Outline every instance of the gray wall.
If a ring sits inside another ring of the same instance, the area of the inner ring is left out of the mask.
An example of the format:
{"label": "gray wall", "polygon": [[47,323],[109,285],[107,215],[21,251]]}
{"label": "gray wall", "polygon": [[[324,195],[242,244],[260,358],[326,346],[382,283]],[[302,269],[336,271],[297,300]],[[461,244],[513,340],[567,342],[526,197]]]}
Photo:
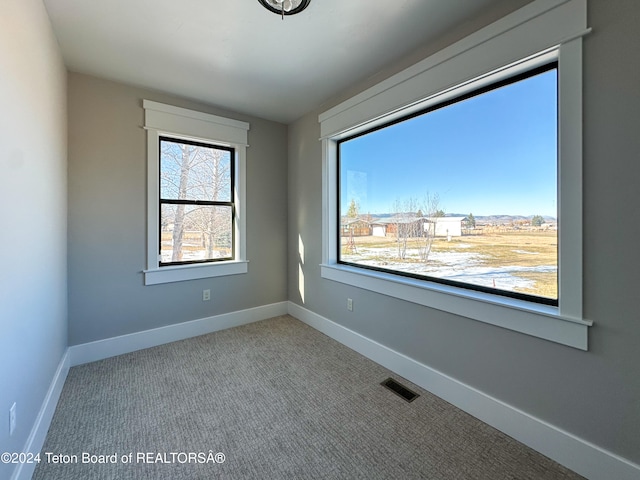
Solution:
{"label": "gray wall", "polygon": [[[69,112],[69,344],[73,345],[286,300],[287,127],[281,124],[220,110],[213,107],[77,73],[68,73]],[[247,161],[247,253],[250,264],[247,274],[150,286],[144,286],[142,271],[146,266],[146,133],[142,128],[144,116],[142,105],[143,98],[249,122]],[[211,302],[202,302],[202,291],[211,288]]]}
{"label": "gray wall", "polygon": [[[77,344],[275,302],[291,300],[516,407],[640,464],[640,327],[636,304],[640,258],[637,246],[640,224],[637,220],[640,137],[640,97],[638,93],[640,32],[635,25],[640,9],[637,0],[589,0],[589,23],[595,31],[585,39],[584,144],[584,315],[596,323],[590,332],[590,350],[585,352],[416,305],[321,279],[321,160],[318,113],[527,2],[514,1],[450,32],[437,43],[427,45],[289,126],[285,126],[177,98],[74,73],[67,76],[44,8],[39,0],[5,0],[0,21],[0,198],[5,204],[0,242],[0,451],[19,451],[23,448],[68,341]],[[141,102],[144,98],[251,122],[248,155],[248,275],[144,287],[141,271],[145,266],[146,190],[146,159]],[[8,409],[14,401],[18,406],[18,429],[11,438],[8,433]],[[300,298],[298,267],[303,268],[305,299]],[[212,302],[201,302],[201,289],[211,288]],[[0,478],[9,478],[11,467],[0,463]],[[354,298],[355,312],[346,312],[345,297]],[[302,265],[298,253],[299,238],[305,245],[305,257]],[[67,117],[69,170],[67,178]]]}
{"label": "gray wall", "polygon": [[[67,340],[66,209],[66,72],[44,8],[40,0],[8,0],[2,2],[0,25],[0,199],[2,206],[2,232],[0,236],[0,395],[0,452],[19,452],[23,449],[65,349]],[[9,409],[14,401],[17,405],[17,430],[9,437]],[[0,463],[0,478],[9,478],[14,466]]]}
{"label": "gray wall", "polygon": [[[289,299],[304,307],[554,425],[635,462],[640,464],[640,322],[637,309],[639,250],[638,192],[640,139],[639,128],[640,31],[637,27],[640,5],[636,0],[588,1],[589,24],[595,30],[584,41],[584,316],[596,323],[589,333],[590,349],[586,352],[341,284],[321,279],[321,150],[318,114],[415,60],[484,25],[490,16],[452,31],[439,45],[430,45],[401,62],[292,124],[289,133]],[[305,244],[304,279],[304,301],[299,292],[298,237]],[[346,297],[354,299],[354,312],[346,311]]]}

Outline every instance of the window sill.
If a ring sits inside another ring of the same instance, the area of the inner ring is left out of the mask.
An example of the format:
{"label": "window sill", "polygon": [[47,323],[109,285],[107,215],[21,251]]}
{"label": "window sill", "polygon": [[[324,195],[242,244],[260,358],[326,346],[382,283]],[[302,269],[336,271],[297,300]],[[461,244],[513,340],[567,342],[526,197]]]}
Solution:
{"label": "window sill", "polygon": [[510,298],[412,279],[379,272],[375,272],[337,264],[322,264],[321,269],[322,278],[335,281],[461,316],[530,335],[583,350],[587,350],[587,332],[593,322],[562,316],[558,307],[547,306]]}
{"label": "window sill", "polygon": [[145,285],[151,285],[191,280],[247,273],[248,269],[248,261],[226,261],[213,263],[170,266],[153,269],[143,270]]}

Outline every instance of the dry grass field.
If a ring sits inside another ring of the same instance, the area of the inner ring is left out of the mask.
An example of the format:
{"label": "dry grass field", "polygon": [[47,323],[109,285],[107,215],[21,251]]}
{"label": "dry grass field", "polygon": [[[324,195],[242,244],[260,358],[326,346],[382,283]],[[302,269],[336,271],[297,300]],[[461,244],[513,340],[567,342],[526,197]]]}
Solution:
{"label": "dry grass field", "polygon": [[342,260],[370,265],[396,269],[485,285],[550,298],[557,298],[557,231],[538,231],[514,230],[512,231],[487,233],[454,237],[449,241],[445,238],[435,238],[427,263],[421,262],[417,253],[420,239],[409,239],[407,246],[407,257],[401,260],[398,255],[397,240],[393,237],[353,237],[353,244],[349,246],[350,238],[342,237]]}
{"label": "dry grass field", "polygon": [[[182,248],[183,256],[183,260],[201,260],[206,258],[206,249],[202,233],[198,232],[186,231],[183,237],[183,243]],[[168,231],[163,231],[161,235],[162,248],[163,252],[163,261],[170,261],[172,244],[172,232]],[[214,250],[214,258],[218,257],[222,258],[231,256],[231,247],[217,246]]]}

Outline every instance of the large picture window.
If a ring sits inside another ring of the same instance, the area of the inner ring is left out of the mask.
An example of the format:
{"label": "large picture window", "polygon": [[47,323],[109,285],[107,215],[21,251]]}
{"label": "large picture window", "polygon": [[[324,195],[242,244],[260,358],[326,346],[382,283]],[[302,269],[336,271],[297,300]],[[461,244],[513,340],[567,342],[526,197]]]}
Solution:
{"label": "large picture window", "polygon": [[558,305],[557,122],[557,66],[554,62],[481,87],[454,98],[338,141],[339,240],[337,256],[340,263],[552,305]]}
{"label": "large picture window", "polygon": [[590,32],[586,22],[586,2],[579,0],[550,0],[533,2],[348,99],[319,115],[323,160],[322,278],[428,307],[424,314],[437,310],[586,350],[589,320],[583,318],[582,185],[582,37]]}

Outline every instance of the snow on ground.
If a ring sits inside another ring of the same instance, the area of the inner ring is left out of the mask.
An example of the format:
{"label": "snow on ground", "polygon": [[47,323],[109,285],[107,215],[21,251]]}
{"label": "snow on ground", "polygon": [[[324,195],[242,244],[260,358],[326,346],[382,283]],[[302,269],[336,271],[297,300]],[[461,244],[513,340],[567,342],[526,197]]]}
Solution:
{"label": "snow on ground", "polygon": [[[537,272],[552,272],[557,271],[557,267],[552,265],[545,265],[529,267],[519,266],[510,266],[490,267],[483,264],[483,255],[469,252],[432,252],[429,256],[429,264],[419,263],[419,252],[414,249],[407,249],[406,259],[415,263],[398,262],[398,248],[384,248],[386,249],[359,247],[357,253],[342,256],[343,260],[370,266],[416,274],[424,275],[509,291],[534,287],[536,282],[514,275],[518,273]],[[535,252],[520,252],[533,254]]]}

